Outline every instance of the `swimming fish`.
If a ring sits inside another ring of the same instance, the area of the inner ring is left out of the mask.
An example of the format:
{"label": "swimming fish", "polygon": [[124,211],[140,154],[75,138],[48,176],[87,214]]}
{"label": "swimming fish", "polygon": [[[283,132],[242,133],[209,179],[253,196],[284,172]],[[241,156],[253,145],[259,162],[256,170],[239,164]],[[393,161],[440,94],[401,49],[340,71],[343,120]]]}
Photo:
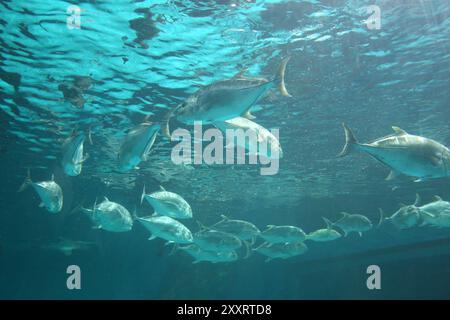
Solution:
{"label": "swimming fish", "polygon": [[415,203],[411,205],[402,205],[401,208],[389,217],[384,217],[384,213],[382,209],[379,209],[380,213],[380,220],[378,224],[378,228],[384,221],[390,221],[393,225],[399,229],[407,229],[417,225],[420,220],[421,215],[418,206],[420,203],[420,198],[417,193]]}
{"label": "swimming fish", "polygon": [[303,242],[287,243],[276,243],[276,244],[265,242],[253,250],[268,257],[265,261],[266,262],[270,261],[276,258],[285,259],[306,253],[308,248]]}
{"label": "swimming fish", "polygon": [[39,248],[44,250],[48,250],[57,251],[62,253],[66,256],[71,256],[74,251],[82,251],[89,250],[95,247],[96,243],[83,241],[60,238],[57,242],[44,244],[40,245]]}
{"label": "swimming fish", "polygon": [[337,231],[332,228],[332,224],[328,219],[324,218],[322,218],[325,222],[327,227],[325,228],[316,230],[310,233],[306,236],[306,240],[309,240],[319,242],[323,242],[337,240],[335,239],[341,238],[341,234]]}
{"label": "swimming fish", "polygon": [[225,132],[228,130],[235,130],[233,131],[242,130],[250,139],[246,139],[244,135],[241,140],[236,133],[233,146],[238,146],[244,148],[251,154],[261,155],[267,158],[274,159],[281,159],[283,156],[283,152],[279,140],[268,130],[262,126],[244,117],[237,117],[232,119],[221,122],[214,122],[214,126]]}
{"label": "swimming fish", "polygon": [[277,85],[280,91],[283,96],[290,96],[285,87],[284,78],[287,63],[290,58],[284,58],[281,63],[277,73],[272,79],[245,77],[242,72],[230,79],[216,82],[205,87],[192,94],[186,101],[170,111],[164,118],[162,128],[164,135],[170,139],[169,121],[173,117],[186,124],[191,125],[196,121],[200,121],[204,124],[208,124],[220,121],[224,121],[243,116],[250,119],[254,117],[248,111],[268,90]]}
{"label": "swimming fish", "polygon": [[180,244],[187,244],[193,242],[193,236],[190,230],[185,226],[183,224],[172,218],[167,216],[163,216],[151,215],[153,216],[141,217],[135,217],[145,228],[151,232],[151,237],[150,235],[149,240],[153,240],[157,237],[167,240],[168,242],[172,242]]}
{"label": "swimming fish", "polygon": [[435,196],[435,198],[433,202],[427,204],[420,207],[419,208],[422,219],[422,223],[421,226],[428,225],[441,228],[446,227],[450,227],[450,203],[441,199],[439,196]]}
{"label": "swimming fish", "polygon": [[54,174],[50,181],[32,182],[30,170],[28,170],[27,177],[22,185],[17,192],[23,192],[27,187],[32,186],[37,193],[40,198],[41,202],[39,207],[45,207],[46,210],[52,213],[57,213],[61,211],[63,204],[63,193],[61,188],[54,180]]}
{"label": "swimming fish", "polygon": [[141,161],[146,161],[160,129],[160,125],[144,122],[135,127],[127,134],[122,143],[118,155],[119,167],[119,171],[124,172],[130,171],[138,166]]}
{"label": "swimming fish", "polygon": [[306,240],[306,235],[304,231],[298,227],[292,226],[282,226],[268,225],[266,230],[261,232],[260,235],[266,242],[273,243],[299,242]]}
{"label": "swimming fish", "polygon": [[194,234],[194,243],[198,245],[202,249],[216,252],[219,251],[232,251],[237,249],[242,246],[242,242],[239,238],[232,234],[216,230],[210,229],[204,226],[199,223],[201,230]]}
{"label": "swimming fish", "polygon": [[[62,157],[61,164],[64,171],[67,175],[72,176],[76,176],[80,174],[82,169],[82,164],[90,157],[87,153],[84,157],[83,152],[84,144],[86,136],[83,132],[78,133],[75,129],[70,136],[64,142],[62,148]],[[89,139],[90,137],[90,130],[89,132]],[[92,141],[91,139],[88,140]]]}
{"label": "swimming fish", "polygon": [[233,234],[242,240],[250,240],[252,245],[255,241],[256,237],[260,234],[260,230],[253,224],[247,221],[230,219],[226,215],[221,215],[222,220],[209,227],[213,229]]}
{"label": "swimming fish", "polygon": [[[370,220],[366,217],[362,215],[358,214],[350,214],[345,212],[341,212],[342,218],[335,222],[329,222],[330,225],[339,227],[340,229],[344,231],[344,236],[347,236],[350,232],[355,232],[362,236],[362,232],[372,229],[372,224]],[[323,218],[327,221],[329,219]]]}
{"label": "swimming fish", "polygon": [[178,249],[183,251],[187,253],[192,256],[195,260],[192,264],[196,264],[200,262],[208,262],[215,263],[232,262],[238,260],[238,254],[234,251],[221,251],[217,252],[205,250],[201,248],[195,244],[191,244],[186,246],[179,246]]}
{"label": "swimming fish", "polygon": [[416,182],[433,178],[448,177],[450,174],[449,168],[450,164],[450,150],[445,146],[433,140],[424,137],[412,135],[397,127],[392,127],[395,133],[375,140],[369,143],[359,143],[350,128],[343,124],[345,132],[346,142],[344,147],[338,157],[342,157],[347,155],[354,149],[360,150],[369,154],[377,160],[389,167],[392,170],[386,180],[391,180],[402,174],[416,178]]}
{"label": "swimming fish", "polygon": [[95,203],[94,204],[92,209],[88,209],[81,207],[81,210],[89,216],[94,225],[94,228],[101,229],[112,232],[124,232],[132,230],[134,220],[133,217],[127,209],[123,206],[115,202],[110,201],[107,197],[104,197],[104,201],[99,204]]}
{"label": "swimming fish", "polygon": [[141,205],[144,199],[153,207],[154,211],[157,215],[163,215],[168,216],[173,218],[184,219],[193,218],[192,210],[190,206],[185,199],[184,199],[179,195],[175,193],[166,191],[161,185],[160,187],[161,191],[159,191],[149,194],[145,194],[145,184],[143,190],[141,197]]}

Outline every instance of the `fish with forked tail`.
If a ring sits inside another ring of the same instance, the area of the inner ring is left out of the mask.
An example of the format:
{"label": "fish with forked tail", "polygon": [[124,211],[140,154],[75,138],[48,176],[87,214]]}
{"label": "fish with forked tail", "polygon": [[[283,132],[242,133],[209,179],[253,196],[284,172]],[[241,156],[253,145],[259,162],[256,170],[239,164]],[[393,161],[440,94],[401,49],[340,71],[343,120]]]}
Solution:
{"label": "fish with forked tail", "polygon": [[445,146],[433,140],[423,137],[409,134],[403,130],[397,127],[392,127],[394,133],[390,135],[377,139],[369,143],[359,143],[352,131],[346,124],[343,124],[345,132],[346,142],[344,147],[338,157],[342,157],[347,155],[354,149],[364,151],[382,163],[391,168],[391,172],[385,180],[392,180],[400,174],[408,176],[415,177],[417,182],[433,178],[450,177],[449,165],[450,167],[450,150]]}
{"label": "fish with forked tail", "polygon": [[179,121],[186,124],[191,125],[196,121],[200,121],[204,124],[225,121],[242,116],[252,120],[254,118],[249,111],[252,106],[265,94],[272,88],[277,85],[280,91],[283,96],[290,96],[285,86],[284,78],[287,63],[290,58],[284,58],[280,65],[277,74],[270,80],[263,78],[248,77],[244,76],[242,71],[231,79],[216,82],[205,87],[192,94],[187,100],[170,111],[164,118],[162,126],[163,134],[170,139],[169,120],[174,117]]}
{"label": "fish with forked tail", "polygon": [[41,200],[39,207],[45,207],[46,210],[52,213],[57,213],[61,211],[63,206],[63,193],[61,188],[54,180],[54,174],[50,181],[32,182],[31,177],[30,170],[28,170],[27,177],[22,185],[18,191],[19,192],[24,191],[27,187],[32,186],[39,196]]}

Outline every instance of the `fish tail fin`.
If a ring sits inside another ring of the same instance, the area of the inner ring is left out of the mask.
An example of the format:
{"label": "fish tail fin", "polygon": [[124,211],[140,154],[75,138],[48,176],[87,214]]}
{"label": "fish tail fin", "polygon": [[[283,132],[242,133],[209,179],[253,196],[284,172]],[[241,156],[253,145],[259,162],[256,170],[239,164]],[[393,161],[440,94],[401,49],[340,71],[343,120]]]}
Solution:
{"label": "fish tail fin", "polygon": [[144,184],[141,196],[140,202],[141,206],[143,202],[145,197],[146,187],[145,189],[145,184]]}
{"label": "fish tail fin", "polygon": [[331,229],[333,226],[333,222],[332,222],[328,219],[324,217],[322,217],[322,218],[325,223],[327,227],[327,229]]}
{"label": "fish tail fin", "polygon": [[290,59],[290,56],[287,57],[282,59],[282,60],[278,69],[278,70],[274,80],[278,82],[278,89],[280,92],[282,96],[288,97],[292,97],[287,90],[285,84],[285,73],[287,64]]}
{"label": "fish tail fin", "polygon": [[351,129],[344,123],[342,123],[345,133],[345,144],[342,150],[337,156],[338,157],[343,157],[349,154],[352,150],[354,145],[359,143],[358,142]]}
{"label": "fish tail fin", "polygon": [[379,208],[379,212],[380,216],[379,221],[377,225],[377,228],[379,228],[382,224],[385,220],[386,222],[386,217],[385,217],[383,209]]}
{"label": "fish tail fin", "polygon": [[175,111],[176,110],[180,107],[178,106],[169,111],[164,117],[162,121],[161,128],[163,135],[170,140],[171,140],[170,125],[169,123]]}
{"label": "fish tail fin", "polygon": [[32,185],[31,174],[29,167],[27,170],[27,176],[22,184],[18,190],[18,192],[21,192],[28,188],[28,186]]}
{"label": "fish tail fin", "polygon": [[138,219],[139,218],[137,214],[137,207],[135,204],[133,212],[132,211],[131,216],[133,220],[133,221]]}

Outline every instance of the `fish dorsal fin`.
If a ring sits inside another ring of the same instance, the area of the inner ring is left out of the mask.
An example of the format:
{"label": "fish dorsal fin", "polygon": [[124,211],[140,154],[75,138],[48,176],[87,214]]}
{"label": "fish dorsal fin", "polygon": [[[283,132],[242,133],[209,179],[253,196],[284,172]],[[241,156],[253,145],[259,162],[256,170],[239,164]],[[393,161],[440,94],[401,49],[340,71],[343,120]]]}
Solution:
{"label": "fish dorsal fin", "polygon": [[110,200],[105,196],[104,195],[104,200],[109,202]]}
{"label": "fish dorsal fin", "polygon": [[421,201],[421,198],[419,194],[417,192],[416,194],[416,198],[414,204],[414,206],[419,206]]}
{"label": "fish dorsal fin", "polygon": [[404,203],[399,203],[400,208],[401,207],[403,207],[408,206]]}
{"label": "fish dorsal fin", "polygon": [[274,225],[267,225],[267,229],[269,230],[274,228],[276,226]]}
{"label": "fish dorsal fin", "polygon": [[328,230],[332,228],[332,223],[331,221],[324,217],[321,218],[324,220],[324,221]]}
{"label": "fish dorsal fin", "polygon": [[230,219],[228,217],[222,214],[221,216],[222,220],[223,221],[227,221]]}
{"label": "fish dorsal fin", "polygon": [[346,212],[341,212],[342,217],[344,218],[350,216],[350,214]]}
{"label": "fish dorsal fin", "polygon": [[162,186],[160,184],[159,189],[160,187],[160,191],[166,191],[166,189]]}
{"label": "fish dorsal fin", "polygon": [[52,173],[51,180],[51,181],[55,181],[54,173],[53,175]]}
{"label": "fish dorsal fin", "polygon": [[406,135],[407,133],[407,132],[400,128],[395,126],[392,126],[392,128],[396,135]]}
{"label": "fish dorsal fin", "polygon": [[436,195],[433,197],[434,202],[435,201],[443,201],[441,197]]}

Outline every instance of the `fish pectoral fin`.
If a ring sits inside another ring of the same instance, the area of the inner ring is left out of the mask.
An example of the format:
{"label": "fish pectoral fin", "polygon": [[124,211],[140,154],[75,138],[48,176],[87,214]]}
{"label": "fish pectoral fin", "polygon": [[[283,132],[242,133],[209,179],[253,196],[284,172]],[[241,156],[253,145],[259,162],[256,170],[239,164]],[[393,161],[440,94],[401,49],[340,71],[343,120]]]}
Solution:
{"label": "fish pectoral fin", "polygon": [[248,110],[241,116],[244,118],[249,119],[247,120],[252,120],[256,118],[254,115],[253,116],[249,110]]}
{"label": "fish pectoral fin", "polygon": [[43,203],[42,201],[39,205],[40,209],[41,208],[45,207],[44,201]]}
{"label": "fish pectoral fin", "polygon": [[147,239],[150,240],[155,240],[153,239],[158,238],[154,235],[152,235]]}
{"label": "fish pectoral fin", "polygon": [[362,237],[362,232],[358,232],[359,236]]}
{"label": "fish pectoral fin", "polygon": [[391,170],[389,174],[385,179],[387,181],[391,181],[397,179],[400,175],[401,174],[393,170]]}
{"label": "fish pectoral fin", "polygon": [[83,163],[87,160],[88,160],[90,156],[87,152],[85,156],[82,160],[81,160],[76,163],[78,165]]}

